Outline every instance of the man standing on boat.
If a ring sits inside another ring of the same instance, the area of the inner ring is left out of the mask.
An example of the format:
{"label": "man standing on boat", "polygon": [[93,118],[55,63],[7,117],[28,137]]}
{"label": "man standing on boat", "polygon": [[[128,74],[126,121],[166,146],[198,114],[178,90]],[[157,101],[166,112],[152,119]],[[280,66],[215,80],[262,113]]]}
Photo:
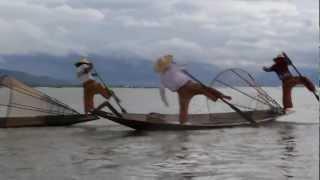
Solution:
{"label": "man standing on boat", "polygon": [[90,114],[88,113],[94,110],[94,97],[97,93],[98,94],[102,95],[104,98],[109,99],[112,94],[112,92],[108,91],[106,88],[99,83],[95,81],[93,75],[92,71],[93,69],[93,65],[90,61],[85,58],[81,58],[75,65],[77,68],[77,76],[81,82],[83,86],[84,90],[84,106],[85,114]]}
{"label": "man standing on boat", "polygon": [[222,98],[230,100],[231,98],[230,96],[226,96],[217,90],[212,88],[205,88],[199,84],[195,82],[187,75],[182,71],[185,71],[184,68],[179,66],[173,62],[173,55],[165,55],[157,60],[155,64],[154,69],[160,76],[160,93],[161,99],[167,107],[169,105],[165,93],[165,88],[169,89],[173,92],[177,92],[178,94],[180,109],[180,123],[182,124],[186,123],[188,115],[188,109],[190,101],[195,95],[199,95],[201,94],[206,96],[213,101],[217,101],[218,98]]}
{"label": "man standing on boat", "polygon": [[288,66],[293,64],[292,63],[288,57],[283,53],[282,53],[272,60],[275,62],[271,67],[263,67],[263,70],[267,72],[272,72],[272,71],[276,72],[280,80],[282,81],[283,105],[285,111],[293,107],[291,94],[292,90],[292,88],[300,84],[305,86],[308,90],[314,93],[315,93],[316,89],[313,83],[306,77],[299,75],[301,76],[293,76],[290,71]]}

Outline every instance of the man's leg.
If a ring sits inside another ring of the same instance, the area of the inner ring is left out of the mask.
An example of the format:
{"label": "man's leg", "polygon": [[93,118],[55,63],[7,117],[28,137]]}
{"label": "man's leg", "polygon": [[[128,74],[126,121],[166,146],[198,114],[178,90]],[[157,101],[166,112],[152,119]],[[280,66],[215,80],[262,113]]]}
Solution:
{"label": "man's leg", "polygon": [[297,86],[297,79],[293,78],[289,78],[284,80],[282,85],[283,95],[283,105],[284,109],[291,108],[293,107],[292,98],[292,89],[296,84]]}
{"label": "man's leg", "polygon": [[93,97],[94,99],[94,94],[91,90],[90,88],[86,87],[84,89],[84,98],[85,110],[85,114],[90,114],[88,113],[94,109]]}
{"label": "man's leg", "polygon": [[299,78],[299,80],[300,78],[299,83],[304,85],[309,91],[314,92],[316,91],[316,88],[314,84],[306,77],[303,76]]}
{"label": "man's leg", "polygon": [[192,98],[186,95],[187,94],[178,93],[179,101],[180,111],[179,118],[180,124],[185,124],[183,123],[187,122],[188,118],[188,112],[189,104],[191,99]]}
{"label": "man's leg", "polygon": [[96,92],[102,95],[104,98],[109,99],[111,95],[105,88],[106,87],[103,87],[100,83],[96,83],[95,88]]}
{"label": "man's leg", "polygon": [[207,88],[203,88],[205,91],[206,92],[210,91],[208,92],[213,95],[217,98],[222,98],[230,100],[233,99],[229,96],[227,96],[222,93],[219,91],[213,88],[209,87]]}
{"label": "man's leg", "polygon": [[225,98],[230,100],[232,98],[229,96],[225,96],[224,94],[217,90],[213,88],[209,87],[206,88],[200,85],[201,84],[195,84],[195,83],[191,86],[193,86],[193,90],[196,94],[200,94],[204,95],[213,101],[217,101],[218,98]]}
{"label": "man's leg", "polygon": [[287,108],[291,108],[293,107],[292,98],[292,88],[299,84],[301,84],[305,86],[309,91],[314,92],[316,89],[312,82],[307,78],[305,77],[301,77],[293,76],[295,77],[290,77],[284,80],[283,83],[283,105],[285,109]]}
{"label": "man's leg", "polygon": [[87,91],[85,87],[83,87],[83,100],[84,110],[85,114],[88,114],[89,110],[88,112],[88,108],[87,104],[88,98]]}

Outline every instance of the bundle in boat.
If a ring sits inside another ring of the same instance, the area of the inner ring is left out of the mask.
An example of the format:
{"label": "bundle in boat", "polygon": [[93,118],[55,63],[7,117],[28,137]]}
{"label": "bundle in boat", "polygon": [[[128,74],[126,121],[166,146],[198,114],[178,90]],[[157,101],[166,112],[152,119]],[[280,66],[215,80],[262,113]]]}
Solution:
{"label": "bundle in boat", "polygon": [[68,125],[95,120],[98,118],[95,116],[86,116],[81,114],[72,108],[58,100],[49,96],[46,94],[36,89],[32,88],[17,80],[11,77],[7,76],[0,76],[0,127],[4,128],[13,127],[40,126],[63,126]]}

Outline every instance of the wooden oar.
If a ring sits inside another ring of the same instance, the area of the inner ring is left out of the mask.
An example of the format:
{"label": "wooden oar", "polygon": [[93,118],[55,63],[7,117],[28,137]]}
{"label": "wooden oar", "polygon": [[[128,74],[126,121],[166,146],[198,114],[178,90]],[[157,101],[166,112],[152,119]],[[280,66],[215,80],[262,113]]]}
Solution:
{"label": "wooden oar", "polygon": [[[290,58],[289,58],[285,52],[282,52],[282,53],[287,60],[288,60],[290,64],[294,69],[301,79],[303,76],[302,75],[297,68],[293,63]],[[318,101],[319,101],[319,95],[314,91],[312,92]]]}
{"label": "wooden oar", "polygon": [[95,109],[94,109],[93,113],[98,112],[103,108],[106,106],[109,108],[112,113],[121,118],[123,117],[121,113],[120,113],[107,101],[104,102]]}
{"label": "wooden oar", "polygon": [[121,112],[125,114],[126,113],[128,112],[122,107],[120,103],[121,103],[121,101],[114,92],[110,90],[101,77],[94,68],[94,72],[99,80],[100,80],[103,85],[111,94],[114,99],[121,110]]}
{"label": "wooden oar", "polygon": [[[251,123],[252,125],[256,126],[258,125],[256,121],[251,117],[247,114],[243,112],[238,108],[232,104],[222,98],[219,98],[232,109],[239,114],[245,119]],[[192,79],[201,85],[203,88],[208,89],[209,87],[205,85],[199,80],[197,79],[188,72],[184,70],[183,72],[187,75]]]}

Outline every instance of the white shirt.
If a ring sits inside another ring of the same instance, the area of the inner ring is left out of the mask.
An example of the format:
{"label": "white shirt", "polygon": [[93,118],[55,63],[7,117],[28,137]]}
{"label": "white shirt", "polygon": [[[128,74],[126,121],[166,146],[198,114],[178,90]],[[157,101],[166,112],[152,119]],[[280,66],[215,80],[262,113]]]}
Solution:
{"label": "white shirt", "polygon": [[192,81],[192,79],[183,72],[181,71],[185,68],[179,66],[175,64],[171,64],[165,72],[161,73],[160,74],[160,95],[162,100],[167,107],[168,105],[167,99],[165,93],[165,88],[167,88],[174,92],[178,91],[181,87],[185,85],[188,81]]}
{"label": "white shirt", "polygon": [[94,80],[94,78],[93,78],[91,70],[89,72],[85,72],[86,69],[89,68],[89,65],[85,64],[83,64],[78,67],[77,68],[77,75],[82,84],[83,84],[88,81],[90,80]]}

